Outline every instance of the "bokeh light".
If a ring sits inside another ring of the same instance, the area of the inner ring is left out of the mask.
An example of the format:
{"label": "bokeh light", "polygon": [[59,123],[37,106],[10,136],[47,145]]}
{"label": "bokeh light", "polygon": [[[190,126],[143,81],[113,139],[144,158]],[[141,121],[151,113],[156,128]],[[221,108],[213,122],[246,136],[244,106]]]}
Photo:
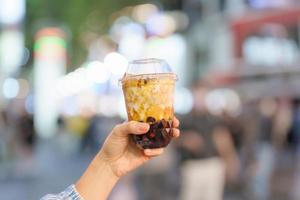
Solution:
{"label": "bokeh light", "polygon": [[19,92],[20,87],[18,82],[17,80],[12,78],[9,78],[5,80],[2,87],[3,95],[5,98],[10,99],[17,97],[17,96]]}
{"label": "bokeh light", "polygon": [[[0,70],[4,73],[9,75],[16,72],[20,67],[23,63],[24,51],[24,46],[23,48],[24,42],[24,37],[21,31],[17,30],[6,30],[2,32],[0,32]],[[6,53],[8,52],[14,52],[12,53]]]}
{"label": "bokeh light", "polygon": [[107,54],[105,58],[104,59],[104,63],[108,69],[113,75],[122,76],[125,72],[128,64],[128,60],[122,55],[116,52],[110,52],[112,53]]}
{"label": "bokeh light", "polygon": [[107,68],[104,63],[103,63],[99,61],[93,61],[86,64],[87,74],[87,80],[96,83],[104,83],[109,80],[110,76],[110,74]]}
{"label": "bokeh light", "polygon": [[21,23],[24,17],[25,13],[25,0],[0,0],[0,23],[9,24],[14,24]]}
{"label": "bokeh light", "polygon": [[211,91],[206,95],[205,100],[205,104],[207,108],[212,114],[219,115],[225,112],[229,114],[234,116],[238,114],[239,114],[241,107],[241,103],[240,98],[237,93],[233,90],[229,89],[216,89]]}
{"label": "bokeh light", "polygon": [[146,27],[147,31],[150,35],[154,35],[165,36],[172,34],[176,29],[176,22],[172,15],[170,15],[166,13],[157,13],[149,18],[146,23]]}
{"label": "bokeh light", "polygon": [[28,95],[30,90],[30,86],[28,81],[24,79],[18,79],[19,91],[17,95],[17,98],[21,98],[22,99],[27,97]]}
{"label": "bokeh light", "polygon": [[142,4],[134,7],[133,11],[132,16],[136,21],[143,24],[144,23],[153,15],[158,12],[158,7],[153,4]]}
{"label": "bokeh light", "polygon": [[191,92],[191,91],[186,88],[182,87],[177,87],[176,90],[174,99],[175,99],[174,105],[174,109],[176,113],[181,114],[185,114],[189,113],[192,109],[194,104],[193,96]]}

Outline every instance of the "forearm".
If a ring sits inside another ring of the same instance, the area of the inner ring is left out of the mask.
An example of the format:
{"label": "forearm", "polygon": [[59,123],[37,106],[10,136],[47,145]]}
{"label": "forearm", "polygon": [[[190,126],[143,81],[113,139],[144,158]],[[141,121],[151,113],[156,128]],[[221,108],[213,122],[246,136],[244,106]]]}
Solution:
{"label": "forearm", "polygon": [[[120,177],[135,169],[146,162],[151,158],[163,154],[163,148],[141,151],[135,144],[130,142],[129,138],[131,134],[144,134],[150,129],[149,125],[150,124],[132,121],[131,122],[123,123],[115,127],[106,140],[100,151],[90,164],[87,169],[75,185],[73,185],[68,189],[57,195],[48,195],[43,199],[58,199],[91,200],[106,200]],[[173,125],[174,127],[172,132],[174,138],[179,137],[180,133],[177,128],[179,125],[179,121],[174,117]]]}
{"label": "forearm", "polygon": [[79,179],[75,185],[76,188],[80,195],[82,196],[84,200],[106,200],[109,195],[112,189],[117,182],[119,178],[114,174],[108,164],[107,164],[100,158],[99,154],[98,154],[91,163],[80,179]]}

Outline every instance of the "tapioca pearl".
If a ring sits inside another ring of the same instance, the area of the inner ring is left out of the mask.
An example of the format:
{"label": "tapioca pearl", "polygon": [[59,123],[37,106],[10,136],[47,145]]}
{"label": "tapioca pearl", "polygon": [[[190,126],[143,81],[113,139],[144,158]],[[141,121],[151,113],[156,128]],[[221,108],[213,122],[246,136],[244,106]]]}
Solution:
{"label": "tapioca pearl", "polygon": [[155,132],[159,125],[159,122],[157,122],[155,123],[150,125],[150,131],[151,129],[154,133]]}
{"label": "tapioca pearl", "polygon": [[161,143],[163,141],[159,138],[157,138],[156,141],[157,143]]}
{"label": "tapioca pearl", "polygon": [[155,117],[149,116],[148,115],[146,122],[151,123],[155,123],[156,121]]}
{"label": "tapioca pearl", "polygon": [[152,145],[155,143],[153,141],[149,141],[149,144]]}
{"label": "tapioca pearl", "polygon": [[155,133],[151,132],[149,134],[150,139],[151,138],[155,138]]}

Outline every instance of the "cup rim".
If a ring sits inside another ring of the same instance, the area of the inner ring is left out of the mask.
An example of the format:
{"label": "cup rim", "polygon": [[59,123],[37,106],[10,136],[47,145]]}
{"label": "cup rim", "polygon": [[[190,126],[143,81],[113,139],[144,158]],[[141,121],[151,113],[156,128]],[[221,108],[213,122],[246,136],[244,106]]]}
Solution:
{"label": "cup rim", "polygon": [[155,63],[161,63],[166,62],[165,60],[156,58],[146,58],[142,59],[139,59],[130,61],[129,64],[129,65],[132,64],[140,64]]}
{"label": "cup rim", "polygon": [[164,76],[168,76],[172,78],[175,82],[178,81],[178,77],[175,73],[171,72],[167,72],[169,73],[158,73],[142,74],[131,74],[125,73],[123,77],[120,80],[119,78],[119,83],[123,84],[125,80],[129,78],[143,77],[143,76],[147,78],[155,77],[155,76],[159,75]]}

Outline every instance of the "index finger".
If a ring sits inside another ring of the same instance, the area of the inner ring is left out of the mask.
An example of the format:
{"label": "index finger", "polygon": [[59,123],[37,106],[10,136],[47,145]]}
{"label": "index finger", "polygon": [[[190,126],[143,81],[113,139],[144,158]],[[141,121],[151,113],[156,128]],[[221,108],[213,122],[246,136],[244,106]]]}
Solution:
{"label": "index finger", "polygon": [[175,116],[173,119],[173,127],[177,128],[178,127],[179,127],[180,122],[179,121]]}
{"label": "index finger", "polygon": [[146,133],[149,129],[149,124],[135,121],[131,121],[121,124],[117,125],[113,130],[113,133],[119,136],[126,136],[130,134],[142,134]]}

